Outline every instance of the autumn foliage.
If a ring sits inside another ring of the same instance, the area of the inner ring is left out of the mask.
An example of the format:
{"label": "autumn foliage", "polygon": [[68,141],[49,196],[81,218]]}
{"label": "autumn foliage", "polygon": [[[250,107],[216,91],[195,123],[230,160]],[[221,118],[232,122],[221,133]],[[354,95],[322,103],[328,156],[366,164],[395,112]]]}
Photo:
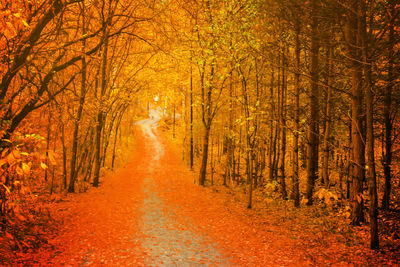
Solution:
{"label": "autumn foliage", "polygon": [[[260,225],[268,222],[268,208],[286,220],[289,213],[296,225],[304,225],[307,235],[293,235],[315,245],[316,241],[310,239],[316,218],[306,212],[321,215],[323,227],[316,229],[340,235],[334,243],[357,250],[361,246],[388,253],[387,260],[393,259],[400,240],[398,229],[399,197],[399,68],[399,5],[396,0],[306,1],[256,0],[252,1],[180,0],[141,1],[133,0],[0,0],[0,263],[41,249],[46,251],[48,240],[56,240],[63,223],[59,221],[74,214],[59,212],[53,209],[66,198],[72,198],[70,209],[85,211],[83,205],[73,193],[83,193],[92,187],[101,187],[111,174],[125,164],[133,150],[145,153],[144,138],[135,123],[150,116],[156,111],[162,115],[158,128],[172,158],[160,161],[173,170],[156,183],[165,200],[181,207],[182,217],[192,219],[214,241],[225,248],[222,234],[243,228],[240,237],[228,236],[227,241],[239,244],[235,249],[239,250],[248,238],[251,249],[242,253],[227,252],[242,265],[257,249],[262,249],[263,239],[242,233],[254,229],[269,237]],[[226,229],[216,223],[214,231],[208,229],[221,215],[214,208],[223,206],[223,201],[228,201],[238,215],[227,221]],[[360,263],[364,254],[372,264],[385,262],[384,256],[362,249],[353,262]],[[175,201],[170,186],[177,184],[177,192],[188,189],[188,204]],[[140,176],[128,192],[138,194],[137,202],[143,201]],[[298,261],[306,263],[324,262],[325,257],[314,261],[299,251]],[[143,250],[139,242],[134,245],[141,257],[131,259],[145,265]],[[267,263],[269,259],[257,254],[254,265]],[[211,216],[203,221],[201,213],[193,210],[203,210]],[[202,194],[215,196],[216,206]],[[241,218],[243,224],[235,225],[235,218]],[[181,168],[187,174],[174,176]],[[255,227],[246,227],[249,217]],[[282,232],[291,227],[290,223],[281,227]],[[276,250],[286,246],[277,241]],[[184,182],[189,177],[196,187]],[[223,192],[219,200],[214,191]],[[115,202],[118,194],[109,194]]]}

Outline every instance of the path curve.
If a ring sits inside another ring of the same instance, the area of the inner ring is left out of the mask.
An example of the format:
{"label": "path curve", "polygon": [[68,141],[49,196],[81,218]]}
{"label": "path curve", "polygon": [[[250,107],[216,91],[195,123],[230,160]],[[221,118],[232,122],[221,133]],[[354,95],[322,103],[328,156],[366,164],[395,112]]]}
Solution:
{"label": "path curve", "polygon": [[209,188],[201,187],[193,184],[194,174],[180,161],[178,149],[159,133],[157,129],[161,113],[155,110],[150,110],[150,118],[138,122],[134,132],[136,143],[131,158],[126,158],[127,164],[104,178],[99,188],[90,188],[85,194],[69,194],[65,199],[51,204],[52,214],[63,221],[57,236],[49,242],[54,249],[44,249],[38,253],[21,258],[17,264],[63,266],[252,266],[306,266],[311,264],[303,250],[300,240],[294,240],[286,236],[279,227],[260,222],[256,213],[243,208],[241,204],[214,192]]}
{"label": "path curve", "polygon": [[[166,166],[160,161],[168,155],[164,155],[165,145],[158,135],[156,130],[161,113],[155,110],[150,110],[150,118],[136,123],[134,135],[135,135],[136,145],[131,158],[127,158],[127,164],[123,167],[101,179],[101,186],[97,188],[91,188],[84,194],[70,194],[50,205],[51,213],[61,224],[57,234],[54,238],[49,240],[49,246],[43,248],[34,254],[21,254],[14,265],[57,266],[209,266],[231,266],[228,259],[221,252],[213,242],[201,233],[194,231],[195,227],[191,224],[182,222],[177,216],[177,210],[165,201],[166,192],[160,192],[158,184],[160,177],[168,179],[165,172]],[[167,194],[175,194],[180,192],[167,192]]]}
{"label": "path curve", "polygon": [[147,164],[147,172],[144,177],[143,184],[144,199],[141,208],[142,217],[139,224],[141,233],[143,234],[142,246],[148,257],[145,261],[146,265],[157,266],[229,266],[229,260],[221,254],[216,245],[211,242],[205,237],[195,231],[188,229],[187,225],[177,222],[175,213],[173,208],[168,206],[157,190],[155,175],[159,176],[162,169],[168,167],[161,165],[160,160],[164,153],[164,147],[155,132],[158,125],[159,114],[153,111],[150,119],[143,120],[137,123],[143,134],[147,148],[144,152],[150,155],[150,162],[144,163]]}

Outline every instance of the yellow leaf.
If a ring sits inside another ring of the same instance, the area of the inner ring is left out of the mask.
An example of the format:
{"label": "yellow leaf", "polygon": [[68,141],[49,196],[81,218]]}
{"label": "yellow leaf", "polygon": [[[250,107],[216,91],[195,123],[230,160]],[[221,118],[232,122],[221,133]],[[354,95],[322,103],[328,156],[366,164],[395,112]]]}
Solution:
{"label": "yellow leaf", "polygon": [[4,184],[1,185],[6,189],[6,191],[9,193],[11,193],[10,189]]}
{"label": "yellow leaf", "polygon": [[22,20],[22,22],[26,27],[30,28],[29,24],[24,20]]}
{"label": "yellow leaf", "polygon": [[17,174],[22,176],[24,173],[22,169],[18,166],[17,165],[16,170]]}
{"label": "yellow leaf", "polygon": [[30,166],[28,164],[24,163],[22,163],[22,167],[23,171],[25,174],[29,174],[30,172]]}
{"label": "yellow leaf", "polygon": [[45,170],[49,167],[45,164],[46,163],[41,162],[41,168]]}

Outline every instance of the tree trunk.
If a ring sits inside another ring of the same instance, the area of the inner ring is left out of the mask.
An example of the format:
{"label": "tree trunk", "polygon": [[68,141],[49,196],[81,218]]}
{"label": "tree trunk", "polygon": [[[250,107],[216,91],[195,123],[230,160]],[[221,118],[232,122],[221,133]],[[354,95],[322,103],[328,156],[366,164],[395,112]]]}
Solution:
{"label": "tree trunk", "polygon": [[250,209],[252,208],[252,204],[253,188],[253,160],[249,154],[254,153],[251,151],[248,152],[249,164],[248,176],[249,182],[249,188],[248,199],[248,203],[247,208]]}
{"label": "tree trunk", "polygon": [[254,153],[255,153],[254,148],[254,142],[255,136],[253,136],[255,132],[250,131],[250,108],[249,97],[247,87],[247,81],[245,75],[239,67],[240,75],[242,78],[242,91],[244,102],[243,104],[245,112],[246,120],[245,127],[246,125],[246,161],[247,179],[247,183],[249,187],[248,196],[248,204],[247,208],[250,209],[252,208],[252,202],[253,188],[254,184],[253,177]]}
{"label": "tree trunk", "polygon": [[126,109],[125,107],[119,116],[117,120],[117,124],[116,125],[114,137],[113,152],[112,157],[111,170],[114,170],[115,159],[116,155],[116,148],[117,144],[118,134],[120,131],[120,126],[123,116],[125,108]]}
{"label": "tree trunk", "polygon": [[363,181],[364,177],[363,158],[364,144],[362,140],[363,127],[362,120],[362,57],[360,49],[361,46],[360,41],[360,0],[352,0],[349,7],[346,28],[346,36],[348,47],[348,55],[351,65],[351,74],[352,78],[351,83],[352,109],[352,118],[351,122],[352,126],[352,130],[351,134],[352,138],[352,155],[351,159],[352,163],[351,168],[351,198],[352,204],[351,221],[352,225],[358,225],[365,220],[363,212]]}
{"label": "tree trunk", "polygon": [[95,140],[95,165],[93,181],[93,186],[98,188],[99,184],[99,180],[101,164],[101,139],[103,120],[103,115],[101,111],[100,112],[97,117],[96,133]]}
{"label": "tree trunk", "polygon": [[[93,183],[94,188],[99,186],[99,180],[100,172],[102,157],[101,143],[102,135],[102,131],[104,123],[104,111],[100,109],[97,116],[96,135],[95,140],[95,165]],[[107,87],[107,67],[108,61],[107,63],[108,47],[108,29],[104,29],[104,45],[102,61],[101,72],[101,87],[99,99],[100,103],[100,108],[102,105]]]}
{"label": "tree trunk", "polygon": [[274,168],[276,156],[276,135],[274,135],[274,129],[273,124],[275,117],[275,113],[274,92],[274,71],[273,66],[271,70],[270,93],[270,103],[271,107],[270,112],[270,133],[269,154],[269,158],[268,162],[269,166],[269,181],[275,180],[274,179]]}
{"label": "tree trunk", "polygon": [[388,69],[387,84],[385,88],[384,97],[384,121],[385,129],[384,148],[383,162],[385,182],[384,187],[384,193],[382,201],[382,208],[385,210],[389,210],[390,206],[391,182],[391,175],[392,153],[392,131],[393,125],[391,116],[392,96],[393,85],[395,80],[394,73],[394,27],[395,5],[394,0],[389,1],[390,5],[390,9],[391,19],[389,27],[389,34],[388,65]]}
{"label": "tree trunk", "polygon": [[366,9],[364,1],[362,4],[362,26],[363,51],[364,57],[364,71],[366,86],[365,85],[366,105],[366,144],[367,164],[366,166],[370,200],[370,208],[369,212],[370,216],[370,249],[379,249],[378,216],[378,209],[377,186],[375,167],[374,139],[374,135],[373,131],[374,127],[373,116],[374,111],[373,104],[373,84],[371,70],[372,61],[369,52],[369,38],[366,27]]}
{"label": "tree trunk", "polygon": [[62,148],[63,162],[63,188],[66,189],[67,189],[67,150],[65,142],[65,137],[64,124],[63,124],[61,116],[60,117],[60,122],[61,120],[60,126],[60,130],[61,134],[60,136]]}
{"label": "tree trunk", "polygon": [[230,86],[229,90],[230,98],[230,108],[229,112],[228,131],[226,141],[227,150],[226,157],[226,162],[224,178],[224,185],[230,184],[230,183],[232,179],[232,171],[234,164],[234,148],[233,127],[233,86],[232,77],[230,77]]}
{"label": "tree trunk", "polygon": [[203,140],[203,148],[201,165],[200,169],[199,180],[199,185],[205,186],[206,174],[206,173],[208,157],[209,139],[210,131],[210,126],[208,123],[205,127],[205,130]]}
{"label": "tree trunk", "polygon": [[311,14],[312,18],[311,29],[311,78],[310,110],[310,119],[308,131],[307,167],[307,185],[306,189],[307,205],[313,205],[313,196],[314,188],[318,175],[318,154],[319,132],[319,89],[318,85],[319,77],[319,51],[318,20],[318,11],[317,0],[313,0],[311,3]]}
{"label": "tree trunk", "polygon": [[[103,146],[102,161],[101,166],[104,167],[106,162],[106,158],[107,152],[110,142],[112,131],[114,127],[115,122],[117,122],[119,117],[123,115],[125,109],[124,105],[120,105],[114,112],[114,114],[112,115],[108,124],[105,123],[107,118],[103,117],[103,128],[104,126],[103,135]],[[106,126],[108,126],[107,132],[106,130]]]}
{"label": "tree trunk", "polygon": [[194,158],[194,150],[193,129],[193,76],[192,63],[190,66],[190,169],[193,170]]}
{"label": "tree trunk", "polygon": [[[74,122],[74,130],[73,135],[71,156],[70,169],[70,181],[68,189],[69,193],[75,192],[75,184],[78,174],[76,170],[77,152],[78,148],[79,136],[79,131],[80,123],[83,111],[83,107],[85,102],[86,88],[86,83],[87,65],[85,56],[83,56],[81,62],[82,66],[81,77],[81,83],[79,99],[79,104],[78,108],[77,115]],[[82,4],[81,10],[83,15],[82,16],[82,33],[83,37],[86,33],[85,18],[85,13],[84,4]],[[84,39],[82,42],[82,52],[86,51],[86,42]]]}
{"label": "tree trunk", "polygon": [[215,161],[214,149],[215,139],[213,138],[211,138],[211,143],[210,160],[210,171],[211,177],[210,177],[211,182],[211,186],[215,185],[214,184],[214,168],[215,164],[214,159]]}
{"label": "tree trunk", "polygon": [[350,193],[351,189],[350,188],[351,180],[352,166],[351,161],[352,149],[351,151],[352,143],[352,127],[351,120],[350,123],[348,125],[348,129],[349,133],[348,138],[348,147],[346,151],[346,165],[345,169],[346,177],[346,199],[350,199],[351,195]]}
{"label": "tree trunk", "polygon": [[[51,118],[51,105],[49,105],[48,120],[47,130],[46,147],[46,163],[49,167],[49,163],[48,158],[49,154],[48,152],[50,148],[50,144],[51,130],[51,126],[52,122]],[[48,181],[48,169],[46,169],[45,172],[45,178],[44,176],[45,181]]]}
{"label": "tree trunk", "polygon": [[297,21],[296,26],[296,37],[295,60],[295,121],[294,138],[293,155],[294,153],[293,162],[293,181],[292,179],[293,188],[294,206],[299,208],[300,204],[299,183],[299,136],[300,126],[299,122],[300,112],[300,107],[299,103],[300,97],[300,53],[301,51],[299,34],[300,36],[300,23],[301,22]]}
{"label": "tree trunk", "polygon": [[278,167],[279,173],[279,179],[281,195],[283,199],[287,199],[287,195],[285,171],[286,141],[286,92],[287,88],[286,83],[286,61],[285,48],[282,48],[282,73],[281,78],[282,76],[281,88],[280,95],[281,93],[280,99],[281,103],[280,104],[280,131],[281,137],[280,136],[281,145],[280,150],[279,169]]}
{"label": "tree trunk", "polygon": [[332,68],[333,48],[330,44],[327,52],[328,56],[327,65],[327,90],[326,105],[325,124],[323,144],[323,163],[321,177],[321,183],[329,187],[329,161],[330,147],[329,143],[330,139],[331,117],[331,109],[332,87],[331,89],[332,83]]}

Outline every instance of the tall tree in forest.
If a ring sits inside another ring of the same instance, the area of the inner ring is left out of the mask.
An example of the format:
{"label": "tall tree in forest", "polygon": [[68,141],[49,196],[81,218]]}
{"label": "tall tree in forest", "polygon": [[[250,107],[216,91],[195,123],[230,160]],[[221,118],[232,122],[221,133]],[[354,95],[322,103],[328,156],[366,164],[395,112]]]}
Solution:
{"label": "tall tree in forest", "polygon": [[351,76],[351,110],[352,114],[351,125],[351,138],[352,142],[351,153],[351,206],[351,220],[353,225],[358,225],[362,222],[364,222],[364,216],[363,209],[364,203],[363,194],[363,188],[364,170],[363,161],[364,144],[362,140],[363,127],[362,100],[362,70],[361,31],[360,27],[361,11],[361,1],[357,0],[351,0],[346,11],[345,38],[347,50],[347,56],[350,62]]}
{"label": "tall tree in forest", "polygon": [[310,49],[311,59],[310,73],[311,75],[311,88],[309,96],[310,98],[310,109],[309,124],[307,132],[307,164],[306,168],[307,174],[307,184],[306,191],[307,205],[313,205],[313,195],[315,183],[318,176],[318,166],[319,128],[319,85],[318,87],[319,79],[319,51],[320,47],[319,32],[319,1],[315,0],[311,0],[311,15],[311,51]]}
{"label": "tall tree in forest", "polygon": [[[79,103],[76,117],[74,123],[74,127],[71,159],[70,168],[70,181],[68,189],[68,192],[75,192],[75,185],[77,174],[76,166],[79,134],[79,130],[84,106],[87,89],[87,85],[86,81],[87,77],[87,65],[86,58],[84,55],[81,60],[81,80],[79,98]],[[82,24],[81,26],[82,28],[82,35],[85,36],[86,32],[87,22],[86,24],[85,3],[80,4]],[[82,52],[86,51],[86,40],[82,40]]]}
{"label": "tall tree in forest", "polygon": [[108,60],[109,38],[109,27],[105,27],[103,31],[103,36],[102,36],[104,44],[102,54],[100,78],[100,88],[96,88],[99,90],[97,97],[99,102],[99,108],[97,116],[96,127],[95,148],[96,146],[95,153],[95,161],[93,182],[93,186],[97,187],[99,184],[100,171],[102,158],[102,153],[101,145],[102,133],[104,125],[105,115],[103,108],[103,104],[105,100],[105,97],[108,84]]}
{"label": "tall tree in forest", "polygon": [[324,133],[322,145],[323,146],[322,150],[323,156],[322,155],[323,162],[321,174],[321,183],[329,187],[330,182],[329,181],[329,164],[330,148],[330,144],[331,120],[332,120],[331,116],[332,104],[332,92],[333,62],[332,64],[334,47],[330,44],[329,44],[326,52],[327,56],[326,63],[326,97],[325,114],[325,118]]}
{"label": "tall tree in forest", "polygon": [[280,145],[279,150],[280,148],[279,168],[278,168],[280,188],[281,194],[283,199],[287,199],[286,178],[285,168],[286,162],[286,149],[287,135],[286,113],[287,84],[287,49],[284,43],[281,52],[281,74],[280,91],[280,95],[278,98],[280,102],[279,104],[280,108],[279,107],[280,115],[279,113],[280,136]]}
{"label": "tall tree in forest", "polygon": [[[194,162],[194,145],[193,126],[193,67],[191,63],[190,66],[190,110],[190,169],[193,170]],[[192,51],[190,51],[191,55],[190,59],[192,60]]]}
{"label": "tall tree in forest", "polygon": [[[198,66],[200,76],[201,90],[201,110],[202,122],[204,127],[202,156],[200,169],[198,183],[199,181],[199,185],[204,185],[206,180],[208,156],[209,143],[209,139],[213,118],[214,120],[215,112],[213,115],[213,96],[215,73],[216,58],[215,43],[215,34],[211,32],[210,40],[206,41],[208,50],[211,55],[209,66],[210,70],[208,76],[206,72],[208,67],[207,63],[208,59],[204,58],[202,62]],[[212,32],[215,28],[213,18],[212,10],[210,5],[210,1],[207,0],[205,4],[205,11],[206,20]],[[201,42],[199,28],[197,31],[199,37],[198,41]],[[205,54],[202,50],[202,54],[205,55]]]}
{"label": "tall tree in forest", "polygon": [[[384,144],[385,150],[384,148],[383,162],[385,182],[384,187],[384,193],[382,201],[382,208],[385,210],[389,210],[390,206],[390,200],[392,177],[392,166],[391,168],[392,160],[392,131],[393,125],[392,114],[392,96],[393,86],[395,81],[394,68],[395,53],[394,52],[395,38],[394,34],[395,16],[396,12],[395,9],[396,1],[390,0],[388,13],[389,14],[388,25],[389,29],[387,45],[387,58],[388,62],[387,71],[387,83],[384,92],[384,121],[385,129]],[[397,14],[399,12],[397,9]]]}
{"label": "tall tree in forest", "polygon": [[378,216],[378,209],[377,186],[375,166],[374,136],[374,109],[373,105],[374,95],[373,93],[374,89],[372,78],[372,63],[370,51],[371,34],[367,30],[367,24],[366,20],[367,18],[366,3],[362,0],[361,6],[360,21],[363,55],[363,65],[365,80],[366,112],[366,154],[367,158],[366,165],[367,178],[369,190],[370,204],[370,208],[369,212],[370,216],[370,245],[371,249],[379,249]]}
{"label": "tall tree in forest", "polygon": [[293,177],[292,184],[293,188],[294,206],[299,208],[300,204],[299,179],[299,144],[300,122],[300,52],[301,54],[300,39],[301,23],[298,19],[295,23],[295,74],[294,72],[295,77],[294,81],[295,85],[295,93],[294,91],[295,98],[295,102],[294,119],[295,125],[293,133],[294,137],[293,144],[294,142],[293,149]]}
{"label": "tall tree in forest", "polygon": [[200,185],[204,185],[206,180],[208,157],[210,133],[211,131],[213,121],[219,108],[219,101],[228,76],[226,72],[231,72],[227,69],[217,68],[221,66],[219,61],[222,59],[218,52],[218,34],[219,30],[218,19],[213,16],[218,16],[219,6],[217,2],[206,0],[203,7],[204,23],[202,29],[197,28],[197,33],[200,58],[199,56],[198,67],[200,79],[201,99],[201,118],[204,128],[202,142],[202,152],[200,169],[198,181]]}

